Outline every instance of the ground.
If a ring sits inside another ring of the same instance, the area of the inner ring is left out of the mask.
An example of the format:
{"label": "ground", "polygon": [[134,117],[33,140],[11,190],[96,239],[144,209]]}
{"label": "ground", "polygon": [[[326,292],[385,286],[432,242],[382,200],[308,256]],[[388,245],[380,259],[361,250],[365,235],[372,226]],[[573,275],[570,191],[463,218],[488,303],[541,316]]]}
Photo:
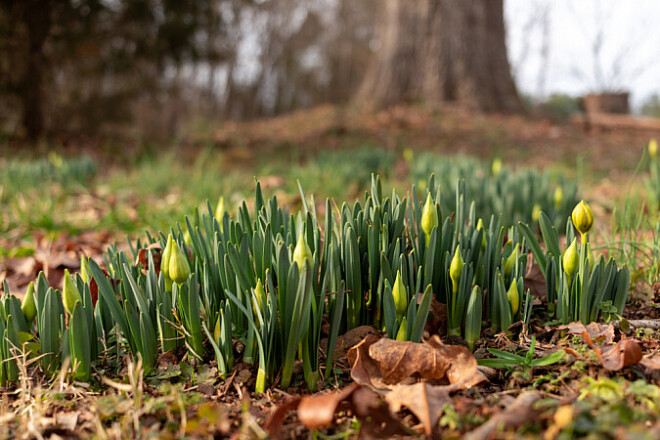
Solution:
{"label": "ground", "polygon": [[[459,108],[396,107],[380,112],[326,106],[273,119],[252,122],[197,125],[183,132],[180,140],[165,148],[141,147],[130,157],[98,141],[73,139],[41,161],[54,169],[68,169],[58,181],[42,180],[38,174],[9,173],[35,153],[7,154],[0,164],[6,171],[1,192],[0,276],[19,298],[41,269],[45,270],[50,285],[60,286],[64,269],[79,270],[80,253],[100,260],[107,246],[115,241],[125,250],[147,231],[153,235],[168,230],[210,200],[213,210],[220,194],[230,206],[251,195],[255,176],[266,194],[278,196],[280,203],[294,210],[300,207],[298,179],[308,194],[314,193],[319,211],[325,210],[325,196],[345,201],[363,197],[372,169],[382,173],[384,187],[409,191],[414,163],[423,153],[474,156],[488,164],[499,158],[508,169],[535,167],[577,182],[581,196],[591,204],[597,221],[594,239],[598,252],[615,254],[631,266],[633,277],[631,299],[624,315],[632,325],[626,326],[616,321],[587,328],[563,327],[542,316],[532,321],[529,328],[514,327],[507,334],[484,334],[475,352],[476,358],[489,357],[488,347],[526,355],[535,336],[537,358],[560,350],[566,354],[560,363],[535,367],[522,363],[480,370],[486,380],[459,388],[420,409],[394,398],[391,391],[371,391],[370,381],[356,374],[347,351],[375,329],[347,336],[334,370],[325,372],[325,394],[344,388],[343,394],[330,394],[322,407],[338,407],[330,416],[332,427],[308,428],[321,421],[306,420],[303,409],[314,401],[292,401],[290,396],[305,395],[304,384],[298,383],[287,389],[272,388],[262,396],[253,395],[256,367],[240,362],[226,381],[219,379],[214,361],[199,363],[183,361],[177,353],[160,356],[157,371],[145,377],[127,355],[120,365],[108,365],[94,374],[108,379],[85,385],[63,376],[48,382],[39,373],[25,375],[18,386],[1,391],[0,400],[0,437],[43,436],[121,438],[132,437],[221,437],[236,434],[258,438],[277,431],[280,437],[347,438],[388,432],[404,436],[430,434],[423,415],[440,418],[432,428],[432,436],[483,438],[503,437],[560,438],[657,438],[660,434],[657,348],[660,288],[654,266],[660,259],[658,243],[651,227],[658,218],[657,208],[642,203],[647,196],[643,172],[635,171],[649,138],[659,133],[632,131],[583,131],[582,127],[524,116],[476,115]],[[357,401],[374,401],[369,418],[360,412]],[[282,419],[280,424],[268,420],[276,406]],[[92,159],[65,168],[83,153]],[[639,211],[644,224],[635,228],[630,226]],[[645,356],[631,361],[629,352],[637,350]],[[428,383],[445,387],[446,377]],[[383,416],[381,426],[374,426],[374,415]],[[617,245],[623,239],[628,248]]]}

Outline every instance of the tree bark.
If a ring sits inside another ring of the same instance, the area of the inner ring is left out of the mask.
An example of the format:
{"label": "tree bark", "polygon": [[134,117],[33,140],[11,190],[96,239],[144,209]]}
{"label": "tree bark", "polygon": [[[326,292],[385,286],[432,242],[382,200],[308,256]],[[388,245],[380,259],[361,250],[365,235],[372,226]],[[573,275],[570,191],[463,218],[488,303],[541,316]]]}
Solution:
{"label": "tree bark", "polygon": [[523,109],[511,74],[506,48],[503,8],[503,0],[383,0],[382,16],[377,29],[380,39],[380,49],[370,64],[358,94],[358,99],[386,106],[401,101],[424,101],[428,102],[455,101],[481,111],[519,112]]}
{"label": "tree bark", "polygon": [[27,64],[23,87],[23,114],[22,121],[28,137],[32,139],[38,138],[44,130],[44,119],[43,106],[44,102],[43,83],[43,73],[45,69],[46,58],[44,54],[44,45],[50,33],[52,18],[52,0],[24,0],[21,15],[27,32],[28,42]]}

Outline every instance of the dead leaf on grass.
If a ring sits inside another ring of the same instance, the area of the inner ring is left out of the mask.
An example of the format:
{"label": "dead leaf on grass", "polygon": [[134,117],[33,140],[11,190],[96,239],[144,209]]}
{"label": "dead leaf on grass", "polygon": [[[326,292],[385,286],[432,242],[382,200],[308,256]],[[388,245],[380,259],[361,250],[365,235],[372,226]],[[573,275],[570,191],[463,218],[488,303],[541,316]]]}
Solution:
{"label": "dead leaf on grass", "polygon": [[617,371],[629,366],[635,365],[641,361],[643,357],[643,353],[641,345],[637,340],[623,338],[613,347],[607,347],[602,349],[599,347],[594,348],[596,354],[604,368],[610,371]]}
{"label": "dead leaf on grass", "polygon": [[494,437],[496,433],[508,428],[532,422],[540,415],[541,411],[534,408],[534,404],[542,397],[538,392],[523,392],[505,409],[491,417],[488,421],[464,436],[465,440],[486,440]]}
{"label": "dead leaf on grass", "polygon": [[453,403],[446,388],[441,386],[434,386],[424,382],[420,382],[412,385],[399,385],[394,387],[390,392],[385,395],[385,399],[389,405],[392,412],[396,413],[400,411],[402,407],[406,407],[414,414],[424,427],[425,434],[430,436],[434,428],[442,415],[445,405]]}
{"label": "dead leaf on grass", "polygon": [[331,425],[335,417],[338,407],[347,400],[360,385],[355,383],[346,387],[340,391],[303,397],[298,406],[298,415],[300,422],[310,429],[316,429],[322,427]]}
{"label": "dead leaf on grass", "polygon": [[424,379],[444,382],[452,385],[452,390],[468,388],[485,381],[483,374],[478,370],[476,359],[465,347],[447,345],[443,344],[438,336],[434,336],[431,340],[425,343],[418,343],[398,341],[385,338],[378,340],[374,335],[370,335],[349,351],[348,358],[352,368],[351,376],[356,382],[370,387],[376,390],[386,390],[413,376],[419,376]]}
{"label": "dead leaf on grass", "polygon": [[585,326],[582,322],[573,322],[558,328],[561,330],[566,329],[571,334],[582,335],[584,331],[588,333],[592,341],[599,343],[610,343],[614,341],[615,335],[615,330],[613,324],[603,324],[592,322]]}

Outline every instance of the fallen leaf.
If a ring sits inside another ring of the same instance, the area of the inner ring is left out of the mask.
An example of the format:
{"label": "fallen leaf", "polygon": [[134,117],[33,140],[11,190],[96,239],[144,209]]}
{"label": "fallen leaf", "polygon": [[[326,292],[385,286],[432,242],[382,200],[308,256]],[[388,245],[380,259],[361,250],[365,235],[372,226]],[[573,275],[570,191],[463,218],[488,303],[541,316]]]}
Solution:
{"label": "fallen leaf", "polygon": [[271,412],[264,425],[264,429],[268,431],[272,439],[277,439],[279,437],[284,420],[287,414],[291,411],[297,408],[301,400],[301,397],[295,397],[286,400],[285,402],[277,407]]}
{"label": "fallen leaf", "polygon": [[590,323],[586,326],[580,322],[573,322],[558,328],[561,330],[566,329],[571,334],[582,335],[584,331],[588,333],[592,341],[599,343],[610,343],[614,341],[615,335],[615,330],[613,324],[601,324],[594,322]]}
{"label": "fallen leaf", "polygon": [[653,354],[652,355],[643,357],[641,361],[640,360],[640,364],[647,368],[652,369],[660,369],[660,353],[657,352]]}
{"label": "fallen leaf", "polygon": [[383,380],[387,384],[397,384],[414,374],[418,374],[423,378],[437,380],[445,378],[447,371],[451,365],[451,361],[440,352],[430,345],[405,341],[399,341],[383,338],[369,347],[369,354],[379,365]]}
{"label": "fallen leaf", "polygon": [[392,412],[396,412],[400,411],[402,406],[408,408],[417,418],[423,424],[426,435],[430,436],[434,428],[442,415],[445,405],[453,403],[446,388],[441,386],[433,386],[425,382],[420,382],[412,385],[399,385],[393,388],[390,392],[386,394],[385,399],[389,405]]}
{"label": "fallen leaf", "polygon": [[477,362],[473,355],[465,347],[447,345],[443,344],[437,334],[425,343],[418,343],[398,341],[385,338],[378,340],[376,336],[370,335],[348,351],[348,359],[351,366],[351,376],[357,383],[370,387],[375,390],[387,390],[407,379],[416,376],[429,380],[440,381],[452,384],[451,390],[466,389],[486,380],[484,376],[478,369]]}
{"label": "fallen leaf", "polygon": [[330,425],[333,423],[337,409],[360,385],[354,383],[339,391],[303,397],[298,406],[298,415],[300,422],[310,429],[315,429]]}
{"label": "fallen leaf", "polygon": [[504,410],[496,414],[483,424],[469,433],[465,434],[464,439],[469,440],[485,440],[493,438],[495,434],[504,430],[510,427],[518,426],[522,424],[533,422],[542,412],[534,408],[534,404],[542,397],[538,392],[523,392]]}
{"label": "fallen leaf", "polygon": [[622,339],[613,347],[608,347],[601,349],[599,346],[594,349],[596,354],[604,368],[610,371],[617,371],[629,366],[639,363],[643,359],[643,354],[641,345],[636,339]]}

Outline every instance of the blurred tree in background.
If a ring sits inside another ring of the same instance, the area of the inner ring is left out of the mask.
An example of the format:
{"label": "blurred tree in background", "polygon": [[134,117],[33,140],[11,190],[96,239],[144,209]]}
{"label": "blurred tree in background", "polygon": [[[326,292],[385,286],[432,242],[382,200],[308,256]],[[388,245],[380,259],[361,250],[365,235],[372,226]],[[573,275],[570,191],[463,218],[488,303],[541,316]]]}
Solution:
{"label": "blurred tree in background", "polygon": [[10,136],[27,137],[92,134],[136,137],[145,139],[173,137],[182,123],[198,118],[211,120],[251,118],[278,114],[323,103],[348,103],[355,97],[384,106],[403,99],[454,100],[466,102],[481,110],[518,110],[520,106],[506,56],[502,0],[490,1],[423,0],[411,2],[399,0],[195,0],[0,0],[0,132]]}

